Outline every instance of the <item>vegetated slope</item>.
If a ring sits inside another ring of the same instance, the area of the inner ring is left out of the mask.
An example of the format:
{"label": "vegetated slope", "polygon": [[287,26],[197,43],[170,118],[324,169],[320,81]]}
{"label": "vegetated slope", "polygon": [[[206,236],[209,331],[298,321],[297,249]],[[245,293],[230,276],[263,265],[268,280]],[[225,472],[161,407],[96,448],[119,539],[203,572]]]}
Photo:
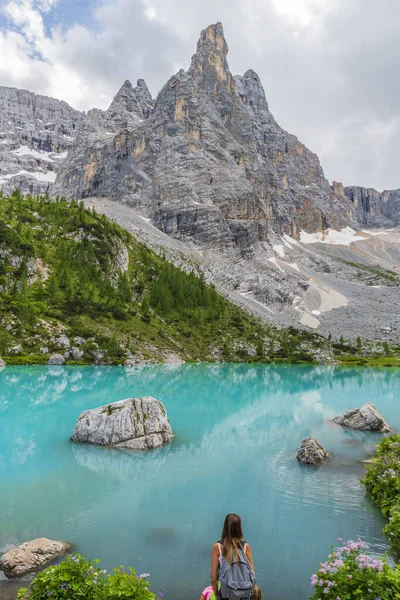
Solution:
{"label": "vegetated slope", "polygon": [[132,354],[136,359],[168,359],[172,353],[184,359],[212,360],[217,358],[232,360],[272,358],[309,361],[324,346],[322,337],[293,330],[283,332],[263,324],[222,296],[200,276],[194,274],[195,265],[189,265],[187,273],[156,254],[106,217],[84,208],[82,204],[61,199],[54,202],[45,197],[22,197],[18,191],[9,196],[0,196],[0,353],[8,363],[46,362],[50,354],[63,346],[58,339],[64,333],[71,339],[78,335],[86,339],[82,361],[105,360],[111,362],[122,362]]}
{"label": "vegetated slope", "polygon": [[73,338],[78,336],[86,340],[79,350],[84,352],[79,362],[98,362],[121,363],[128,358],[134,361],[154,360],[241,360],[312,361],[329,362],[342,356],[380,356],[385,362],[397,361],[398,349],[387,344],[375,345],[360,342],[352,345],[342,339],[336,343],[317,334],[291,328],[279,329],[264,323],[232,303],[207,284],[198,266],[188,260],[182,270],[138,241],[128,232],[105,216],[84,208],[82,203],[60,199],[54,202],[46,196],[21,196],[17,190],[10,196],[0,195],[0,353],[8,363],[46,362],[51,353],[67,350],[66,359],[72,362],[75,357],[59,339],[62,334],[66,335],[74,346]]}

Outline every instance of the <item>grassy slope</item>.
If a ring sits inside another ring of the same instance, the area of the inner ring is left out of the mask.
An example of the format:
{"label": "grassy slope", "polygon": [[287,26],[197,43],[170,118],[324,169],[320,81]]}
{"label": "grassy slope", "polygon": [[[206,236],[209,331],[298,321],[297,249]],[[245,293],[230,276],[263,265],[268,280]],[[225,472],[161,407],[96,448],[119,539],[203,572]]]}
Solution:
{"label": "grassy slope", "polygon": [[[81,362],[94,362],[90,350],[105,349],[108,362],[122,363],[130,351],[138,359],[162,360],[172,353],[188,360],[253,360],[311,362],[320,351],[339,360],[343,353],[350,362],[359,350],[348,345],[334,344],[317,334],[294,329],[280,330],[263,323],[227,300],[193,273],[185,273],[135,240],[133,236],[103,216],[87,210],[80,204],[63,200],[52,202],[46,198],[21,197],[16,191],[11,197],[0,196],[0,353],[8,364],[46,363],[51,352],[60,351],[53,339],[63,333],[70,337],[81,336],[88,341]],[[49,350],[44,355],[40,351],[44,346]]]}

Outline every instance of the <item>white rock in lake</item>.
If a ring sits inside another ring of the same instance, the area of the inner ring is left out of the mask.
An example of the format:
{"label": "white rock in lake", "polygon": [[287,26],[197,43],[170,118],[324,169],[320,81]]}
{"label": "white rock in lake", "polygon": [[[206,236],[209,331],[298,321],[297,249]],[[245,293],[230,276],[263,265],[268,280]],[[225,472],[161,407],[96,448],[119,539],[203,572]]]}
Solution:
{"label": "white rock in lake", "polygon": [[366,431],[373,431],[385,433],[390,432],[390,428],[388,424],[380,414],[372,403],[367,403],[358,409],[353,409],[345,413],[344,415],[335,417],[332,421],[348,428]]}
{"label": "white rock in lake", "polygon": [[126,399],[94,409],[85,411],[81,414],[76,424],[72,438],[73,442],[93,444],[138,450],[145,450],[155,448],[171,441],[174,437],[171,428],[164,405],[158,400],[149,396],[145,397]]}
{"label": "white rock in lake", "polygon": [[297,451],[297,458],[302,464],[307,465],[322,465],[329,456],[329,454],[324,447],[320,444],[316,438],[309,437],[303,440],[301,444],[301,448]]}
{"label": "white rock in lake", "polygon": [[0,570],[4,571],[5,575],[9,578],[19,577],[31,572],[38,570],[57,557],[71,548],[71,544],[60,541],[54,541],[44,538],[41,538],[16,546],[1,556],[0,561]]}

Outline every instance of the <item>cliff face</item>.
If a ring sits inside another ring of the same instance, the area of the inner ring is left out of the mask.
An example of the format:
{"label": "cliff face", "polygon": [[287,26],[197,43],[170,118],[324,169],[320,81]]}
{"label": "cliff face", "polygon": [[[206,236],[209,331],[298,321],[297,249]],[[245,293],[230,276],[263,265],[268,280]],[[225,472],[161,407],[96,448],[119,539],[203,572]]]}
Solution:
{"label": "cliff face", "polygon": [[[246,253],[257,242],[266,242],[269,230],[297,237],[301,229],[312,231],[330,226],[338,228],[356,223],[354,206],[345,195],[336,195],[325,178],[317,156],[277,124],[269,110],[262,85],[256,73],[250,70],[242,76],[232,77],[227,62],[228,47],[219,22],[203,31],[188,72],[181,70],[169,80],[160,92],[154,106],[143,81],[132,92],[135,97],[144,92],[145,104],[141,99],[135,107],[135,119],[122,124],[117,110],[111,120],[119,129],[112,137],[115,127],[105,127],[98,121],[92,125],[90,138],[82,133],[77,139],[59,173],[54,191],[76,197],[105,196],[127,201],[153,219],[158,228],[171,235],[187,239],[207,247],[238,246]],[[108,112],[116,105],[120,108],[121,102],[114,101]]]}
{"label": "cliff face", "polygon": [[381,192],[380,193],[373,189],[355,186],[353,187],[346,187],[344,190],[346,195],[355,207],[358,221],[362,225],[372,227],[392,227],[400,225],[400,189]]}
{"label": "cliff face", "polygon": [[399,257],[398,232],[356,234],[352,229],[400,225],[400,190],[382,193],[362,188],[345,188],[339,183],[328,184],[317,156],[277,124],[271,113],[258,75],[250,69],[242,76],[232,76],[227,61],[228,49],[220,23],[203,30],[188,71],[180,70],[165,84],[154,101],[143,79],[134,87],[126,80],[106,111],[94,109],[83,115],[62,102],[0,87],[0,188],[10,191],[19,185],[23,192],[37,193],[50,187],[50,193],[83,199],[133,231],[136,236],[143,234],[145,244],[152,240],[158,252],[172,250],[172,258],[179,265],[183,255],[198,264],[207,277],[239,303],[280,325],[298,323],[340,336],[344,331],[355,337],[365,334],[375,339],[383,334],[375,314],[380,313],[386,332],[400,328],[393,306],[397,300]]}
{"label": "cliff face", "polygon": [[72,144],[83,118],[83,114],[75,110],[64,102],[22,90],[0,86],[0,188],[7,193],[20,186],[22,192],[38,193],[45,192],[55,180],[59,166]]}

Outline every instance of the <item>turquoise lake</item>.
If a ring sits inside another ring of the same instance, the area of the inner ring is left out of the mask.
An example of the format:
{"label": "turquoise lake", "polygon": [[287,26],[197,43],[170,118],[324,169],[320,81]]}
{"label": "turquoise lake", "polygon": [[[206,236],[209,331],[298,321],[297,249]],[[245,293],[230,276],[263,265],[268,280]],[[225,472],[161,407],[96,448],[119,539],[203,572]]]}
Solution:
{"label": "turquoise lake", "polygon": [[[370,543],[373,552],[383,552],[386,547],[381,531],[385,521],[366,495],[360,480],[365,468],[360,461],[370,455],[380,437],[376,434],[346,431],[330,421],[334,416],[371,400],[394,429],[400,429],[400,370],[327,367],[244,365],[194,365],[147,367],[128,370],[118,367],[8,367],[0,372],[0,553],[14,545],[40,536],[71,541],[79,552],[101,560],[102,569],[131,564],[138,573],[149,572],[152,591],[164,593],[165,600],[197,600],[209,580],[211,545],[219,538],[225,514],[234,511],[242,516],[245,538],[252,544],[258,581],[267,600],[306,600],[312,591],[309,580],[320,560],[324,560],[339,536],[345,539],[362,538]],[[176,437],[171,445],[144,454],[72,444],[69,439],[80,411],[117,400],[149,394],[164,402]],[[303,437],[316,436],[335,457],[321,469],[303,468],[294,457]],[[0,597],[6,583],[0,581]]]}

